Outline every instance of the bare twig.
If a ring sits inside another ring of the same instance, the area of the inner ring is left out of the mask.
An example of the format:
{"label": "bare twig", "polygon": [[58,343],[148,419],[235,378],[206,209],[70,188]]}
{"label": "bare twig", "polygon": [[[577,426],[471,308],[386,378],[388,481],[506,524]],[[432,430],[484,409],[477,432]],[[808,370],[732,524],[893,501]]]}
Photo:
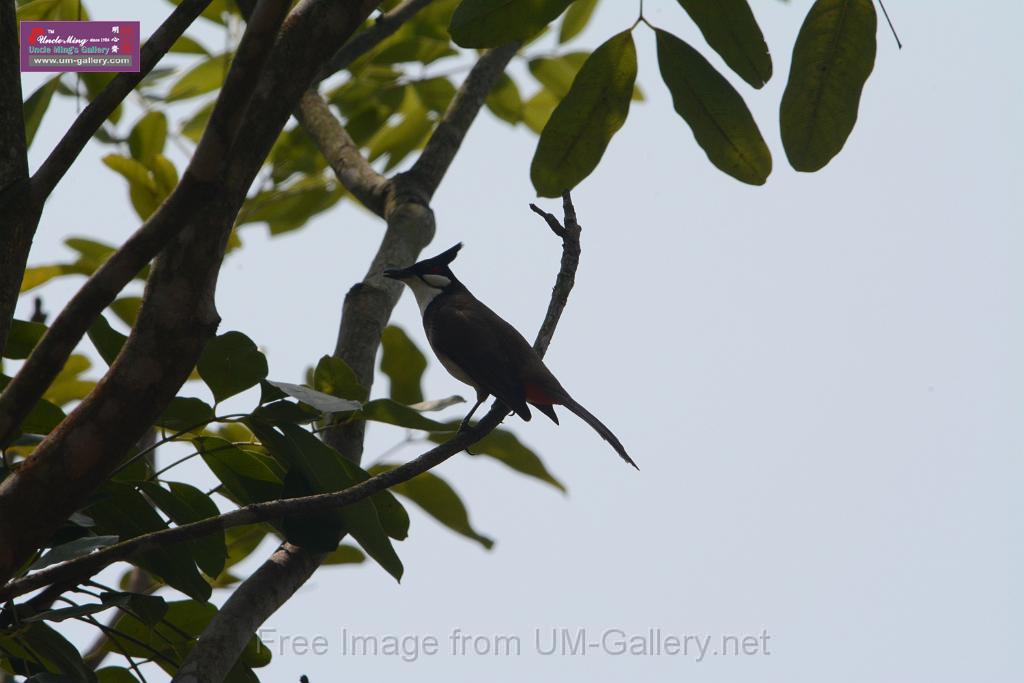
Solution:
{"label": "bare twig", "polygon": [[139,72],[120,72],[80,114],[54,149],[32,177],[32,195],[36,204],[42,204],[98,129],[117,107],[164,56],[168,50],[209,4],[211,0],[183,0],[157,29],[141,48]]}
{"label": "bare twig", "polygon": [[[495,429],[508,413],[508,409],[497,401],[484,417],[473,426],[406,463],[341,491],[254,504],[198,522],[147,534],[107,547],[92,554],[47,568],[23,578],[11,581],[0,590],[0,601],[5,601],[54,583],[81,582],[115,561],[126,559],[146,550],[191,540],[223,529],[275,519],[285,516],[311,514],[350,505],[429,470],[478,441]],[[534,343],[535,350],[543,357],[574,282],[574,272],[562,270],[578,266],[579,230],[563,238],[563,259],[546,317]],[[571,211],[571,200],[567,192],[563,204]],[[564,252],[568,250],[577,254],[567,258]],[[576,223],[567,218],[566,225]]]}

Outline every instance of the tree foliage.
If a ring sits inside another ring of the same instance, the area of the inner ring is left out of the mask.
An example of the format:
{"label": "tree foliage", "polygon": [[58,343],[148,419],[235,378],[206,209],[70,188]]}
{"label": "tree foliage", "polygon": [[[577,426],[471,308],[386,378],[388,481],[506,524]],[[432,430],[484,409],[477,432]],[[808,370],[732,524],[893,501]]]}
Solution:
{"label": "tree foliage", "polygon": [[[596,0],[410,0],[381,2],[382,13],[401,13],[406,5],[416,5],[390,34],[369,42],[320,83],[320,92],[356,148],[379,174],[406,168],[424,150],[458,96],[462,78],[480,50],[516,43],[521,67],[499,75],[485,99],[490,114],[512,126],[522,126],[538,136],[530,174],[539,196],[558,197],[590,175],[642,96],[635,82],[655,63],[676,111],[715,168],[746,184],[766,184],[774,163],[757,123],[730,75],[759,90],[774,74],[769,49],[747,0],[678,0],[708,43],[700,49],[641,17],[590,50],[576,45],[600,3]],[[377,423],[404,442],[442,442],[458,424],[435,415],[462,398],[425,396],[420,382],[428,361],[406,333],[393,325],[383,331],[379,369],[389,381],[387,396],[374,397],[369,384],[341,357],[325,356],[314,363],[302,384],[278,377],[257,344],[241,331],[222,331],[208,341],[179,395],[156,409],[145,438],[121,456],[120,463],[11,578],[17,578],[141,534],[214,517],[227,508],[345,489],[396,465],[387,459],[361,466],[316,435],[330,429]],[[94,681],[133,681],[143,660],[174,674],[218,610],[210,601],[213,590],[232,590],[242,579],[236,567],[268,536],[326,554],[325,565],[376,564],[398,581],[405,570],[398,548],[411,529],[407,503],[453,532],[489,550],[495,540],[476,528],[456,487],[436,473],[428,473],[345,508],[217,532],[174,548],[153,548],[132,556],[119,586],[97,586],[58,600],[23,599],[0,617],[0,670],[47,681],[47,674]],[[235,59],[245,3],[212,0],[199,20],[222,26],[231,47],[204,44],[197,36],[181,35],[161,62],[133,90],[144,112],[132,121],[118,105],[94,133],[110,180],[124,183],[128,200],[142,222],[159,212],[183,179],[170,147],[192,153],[202,137]],[[798,171],[817,171],[840,151],[853,127],[863,86],[874,65],[876,21],[871,0],[815,0],[798,35],[780,112],[781,135],[789,162]],[[293,231],[353,195],[307,129],[294,120],[278,134],[257,179],[236,212],[226,249],[240,249],[249,224],[265,224],[273,235]],[[98,375],[84,342],[30,407],[4,451],[3,479],[13,476],[81,401],[97,390]],[[120,248],[87,235],[67,239],[74,258],[28,266],[20,282],[23,296],[57,278],[94,277]],[[61,74],[48,79],[23,101],[25,143],[38,144],[36,133],[54,97],[96,101],[113,78],[108,74]],[[116,362],[138,320],[142,299],[122,293],[89,326],[89,343],[108,366]],[[564,491],[537,453],[508,431],[498,429],[476,444],[472,454]],[[119,665],[96,669],[59,630],[69,618],[102,627],[107,651],[123,656]],[[44,321],[13,320],[3,350],[3,387],[48,331]],[[89,13],[76,0],[18,0],[17,19],[76,19]],[[252,639],[227,678],[254,681],[253,670],[269,663],[269,653]],[[178,476],[180,463],[201,461],[218,484],[207,492]],[[656,54],[638,54],[632,35],[651,27],[657,35]],[[242,394],[250,399],[245,410],[227,413],[220,403]],[[378,25],[369,20],[351,41],[373,34]],[[551,50],[533,49],[546,32],[552,32]],[[134,275],[141,284],[151,279],[148,265]],[[156,451],[176,457],[157,468]]]}

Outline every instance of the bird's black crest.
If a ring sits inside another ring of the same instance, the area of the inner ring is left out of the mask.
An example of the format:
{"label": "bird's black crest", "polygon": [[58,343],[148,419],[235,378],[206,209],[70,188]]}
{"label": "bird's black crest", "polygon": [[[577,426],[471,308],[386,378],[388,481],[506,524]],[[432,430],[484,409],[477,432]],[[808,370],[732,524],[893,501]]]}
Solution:
{"label": "bird's black crest", "polygon": [[428,260],[445,265],[450,264],[456,257],[463,244],[460,242],[447,250]]}
{"label": "bird's black crest", "polygon": [[413,268],[421,272],[441,272],[447,269],[447,267],[456,257],[463,244],[460,242],[447,250],[435,256],[423,260],[414,265]]}

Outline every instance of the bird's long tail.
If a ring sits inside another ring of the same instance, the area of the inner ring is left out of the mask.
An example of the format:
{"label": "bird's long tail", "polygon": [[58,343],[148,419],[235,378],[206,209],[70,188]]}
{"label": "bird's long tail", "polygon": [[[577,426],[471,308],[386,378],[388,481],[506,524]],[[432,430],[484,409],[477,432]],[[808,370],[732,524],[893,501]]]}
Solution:
{"label": "bird's long tail", "polygon": [[610,443],[623,460],[638,470],[638,466],[630,457],[621,443],[611,430],[600,421],[599,419],[570,397],[566,396],[559,402],[582,419],[589,425],[605,440]]}

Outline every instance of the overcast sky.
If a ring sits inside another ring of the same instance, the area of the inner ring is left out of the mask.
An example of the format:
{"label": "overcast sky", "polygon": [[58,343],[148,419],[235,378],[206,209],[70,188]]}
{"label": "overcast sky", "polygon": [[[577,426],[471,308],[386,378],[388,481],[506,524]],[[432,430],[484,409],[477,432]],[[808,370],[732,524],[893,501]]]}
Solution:
{"label": "overcast sky", "polygon": [[[574,194],[584,234],[578,282],[548,355],[548,364],[572,394],[616,432],[642,469],[633,472],[582,422],[565,413],[560,428],[543,419],[507,422],[570,488],[567,496],[483,458],[455,457],[437,470],[461,492],[477,528],[498,541],[489,553],[414,510],[411,537],[397,547],[407,569],[401,585],[372,565],[322,570],[265,626],[276,650],[285,636],[325,637],[328,653],[299,655],[288,645],[260,675],[266,681],[411,678],[422,681],[494,680],[902,681],[1020,681],[1022,534],[1021,473],[1024,321],[1021,304],[1022,88],[1018,72],[1022,3],[891,2],[889,7],[906,47],[898,51],[880,16],[878,58],[848,147],[823,171],[808,176],[789,169],[779,140],[777,113],[794,39],[809,2],[753,2],[773,55],[776,76],[759,92],[736,79],[774,155],[774,171],[765,187],[745,186],[713,169],[676,115],[658,74],[652,33],[636,28],[644,103],[635,104],[597,170]],[[294,382],[333,345],[343,293],[363,274],[383,230],[378,220],[346,203],[286,237],[269,239],[260,225],[243,230],[244,249],[227,258],[217,296],[223,330],[241,329],[266,350],[273,378]],[[527,175],[536,137],[485,114],[476,122],[435,200],[438,234],[427,255],[464,241],[454,270],[475,294],[532,338],[541,320],[559,260],[559,244],[526,205],[535,198]],[[97,161],[107,150],[92,144],[48,202],[30,259],[36,265],[70,256],[63,239],[82,234],[117,243],[138,226],[123,180]],[[359,636],[437,639],[438,652],[411,657],[345,655],[342,629]],[[580,43],[589,49],[633,22],[636,3],[604,1]],[[148,35],[170,8],[166,3],[90,3],[94,19],[140,18]],[[60,99],[50,109],[30,154],[35,168],[76,113],[73,101]],[[676,2],[648,0],[647,16],[711,54]],[[616,654],[624,637],[652,638],[685,641],[686,654]],[[548,654],[552,629],[586,629],[586,654]],[[425,379],[429,398],[470,393],[433,362]],[[756,655],[714,656],[723,635],[760,637]],[[406,293],[394,318],[426,349],[414,300]],[[403,438],[399,430],[373,426],[366,450],[368,461]],[[521,648],[517,656],[473,653],[500,635]],[[79,284],[71,280],[41,290],[51,311]],[[180,471],[192,481],[211,481],[200,466]],[[208,27],[198,34],[215,48],[224,37]],[[703,660],[694,637],[712,639]],[[410,446],[391,458],[411,458],[421,446]],[[28,92],[41,80],[25,76]]]}

